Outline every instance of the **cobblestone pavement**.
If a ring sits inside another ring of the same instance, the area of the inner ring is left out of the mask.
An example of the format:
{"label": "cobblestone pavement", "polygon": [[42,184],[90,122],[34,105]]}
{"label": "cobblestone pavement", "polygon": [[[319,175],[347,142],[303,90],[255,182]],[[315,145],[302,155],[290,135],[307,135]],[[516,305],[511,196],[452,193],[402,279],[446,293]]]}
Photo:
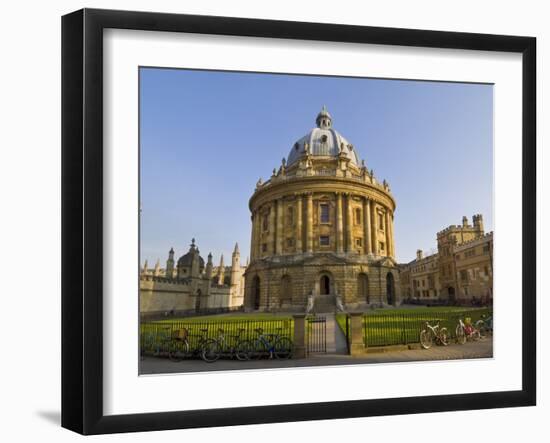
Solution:
{"label": "cobblestone pavement", "polygon": [[368,353],[364,356],[356,357],[345,355],[329,355],[325,354],[313,355],[305,359],[248,361],[244,362],[233,360],[219,360],[214,363],[207,363],[201,360],[184,360],[180,362],[173,362],[165,358],[146,357],[140,361],[140,373],[144,375],[149,374],[180,373],[229,370],[285,368],[294,367],[330,366],[339,365],[405,362],[439,360],[489,358],[493,357],[493,346],[492,339],[486,339],[476,342],[469,342],[464,345],[453,344],[446,347],[435,346],[428,350],[418,349]]}

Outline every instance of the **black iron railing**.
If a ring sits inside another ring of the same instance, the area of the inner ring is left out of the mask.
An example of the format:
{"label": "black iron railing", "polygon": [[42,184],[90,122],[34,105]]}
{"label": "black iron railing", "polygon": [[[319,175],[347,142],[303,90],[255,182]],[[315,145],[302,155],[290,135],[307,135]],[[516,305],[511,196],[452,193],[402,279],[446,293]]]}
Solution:
{"label": "black iron railing", "polygon": [[[214,339],[219,337],[222,330],[226,340],[230,343],[239,340],[256,340],[258,336],[257,329],[262,329],[264,334],[275,334],[292,339],[293,333],[293,319],[243,320],[222,320],[222,319],[198,321],[192,320],[177,320],[146,322],[140,322],[140,349],[142,355],[164,355],[169,347],[170,341],[177,337],[185,337],[189,344],[190,353],[198,353],[202,347],[203,342],[208,339]],[[185,331],[184,335],[179,331]]]}
{"label": "black iron railing", "polygon": [[313,316],[306,318],[308,338],[307,341],[307,349],[308,353],[326,353],[326,317],[320,316]]}
{"label": "black iron railing", "polygon": [[366,346],[382,346],[418,343],[420,331],[425,327],[425,323],[428,322],[433,325],[438,322],[441,328],[446,327],[451,338],[456,338],[456,328],[459,318],[463,319],[468,318],[474,323],[490,312],[490,309],[482,309],[442,312],[415,312],[413,311],[404,313],[402,312],[392,313],[391,311],[383,313],[369,313],[363,316],[363,338]]}

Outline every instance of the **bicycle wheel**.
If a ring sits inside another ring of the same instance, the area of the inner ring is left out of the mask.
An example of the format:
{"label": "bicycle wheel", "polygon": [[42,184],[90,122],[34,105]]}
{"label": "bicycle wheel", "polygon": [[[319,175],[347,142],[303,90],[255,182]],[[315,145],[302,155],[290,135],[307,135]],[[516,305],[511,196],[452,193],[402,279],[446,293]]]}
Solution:
{"label": "bicycle wheel", "polygon": [[256,340],[253,344],[251,351],[249,354],[249,358],[252,360],[258,360],[265,357],[267,358],[269,355],[269,350],[266,344],[261,340]]}
{"label": "bicycle wheel", "polygon": [[275,342],[274,349],[274,354],[277,359],[287,359],[291,358],[293,345],[291,340],[286,337],[282,337]]}
{"label": "bicycle wheel", "polygon": [[460,324],[458,324],[456,328],[456,339],[457,343],[462,345],[466,343],[466,337],[464,329],[462,328]]}
{"label": "bicycle wheel", "polygon": [[449,334],[447,328],[443,327],[439,332],[439,340],[440,344],[444,346],[448,346],[449,342]]}
{"label": "bicycle wheel", "polygon": [[427,330],[422,330],[420,334],[420,343],[423,349],[428,349],[432,346],[433,342],[433,337],[431,331]]}
{"label": "bicycle wheel", "polygon": [[253,349],[253,345],[251,341],[247,340],[243,340],[238,343],[235,350],[235,354],[236,358],[240,361],[244,361],[249,360]]}
{"label": "bicycle wheel", "polygon": [[480,331],[476,329],[475,328],[471,335],[471,339],[474,341],[477,341],[481,339]]}
{"label": "bicycle wheel", "polygon": [[181,347],[182,353],[182,359],[189,358],[192,356],[192,352],[190,348],[190,344],[188,340],[184,340],[186,341],[182,342],[182,349]]}
{"label": "bicycle wheel", "polygon": [[172,341],[169,346],[168,352],[168,356],[170,360],[174,362],[178,362],[181,361],[180,345],[181,344],[176,341]]}
{"label": "bicycle wheel", "polygon": [[482,339],[486,337],[488,333],[487,330],[485,323],[483,320],[478,320],[475,324],[475,328],[479,331],[480,337]]}
{"label": "bicycle wheel", "polygon": [[204,361],[210,363],[217,361],[220,358],[219,345],[217,341],[213,339],[210,339],[205,342],[202,348],[201,352],[201,356]]}

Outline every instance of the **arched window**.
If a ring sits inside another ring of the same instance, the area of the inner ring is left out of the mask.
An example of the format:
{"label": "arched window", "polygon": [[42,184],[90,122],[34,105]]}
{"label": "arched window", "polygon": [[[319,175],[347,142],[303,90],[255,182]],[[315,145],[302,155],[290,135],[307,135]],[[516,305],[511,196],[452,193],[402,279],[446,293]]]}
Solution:
{"label": "arched window", "polygon": [[395,284],[393,274],[390,272],[388,272],[386,277],[387,297],[387,303],[391,305],[394,305],[395,301]]}
{"label": "arched window", "polygon": [[253,277],[252,286],[252,292],[251,290],[253,301],[253,306],[254,310],[258,310],[260,307],[260,280],[258,276]]}

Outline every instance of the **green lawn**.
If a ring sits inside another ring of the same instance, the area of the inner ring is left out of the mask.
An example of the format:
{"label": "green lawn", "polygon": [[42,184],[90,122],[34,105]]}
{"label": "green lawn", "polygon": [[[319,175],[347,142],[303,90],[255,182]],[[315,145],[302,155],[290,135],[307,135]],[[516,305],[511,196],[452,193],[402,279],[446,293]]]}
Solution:
{"label": "green lawn", "polygon": [[[480,319],[482,315],[490,311],[486,308],[448,307],[434,307],[424,308],[398,309],[391,308],[369,311],[363,317],[363,333],[364,341],[367,346],[382,346],[415,343],[419,342],[419,333],[427,321],[431,323],[439,321],[441,327],[446,327],[451,336],[454,337],[458,318],[470,317],[473,323]],[[346,323],[346,314],[338,314],[337,320],[340,327],[345,333]]]}

